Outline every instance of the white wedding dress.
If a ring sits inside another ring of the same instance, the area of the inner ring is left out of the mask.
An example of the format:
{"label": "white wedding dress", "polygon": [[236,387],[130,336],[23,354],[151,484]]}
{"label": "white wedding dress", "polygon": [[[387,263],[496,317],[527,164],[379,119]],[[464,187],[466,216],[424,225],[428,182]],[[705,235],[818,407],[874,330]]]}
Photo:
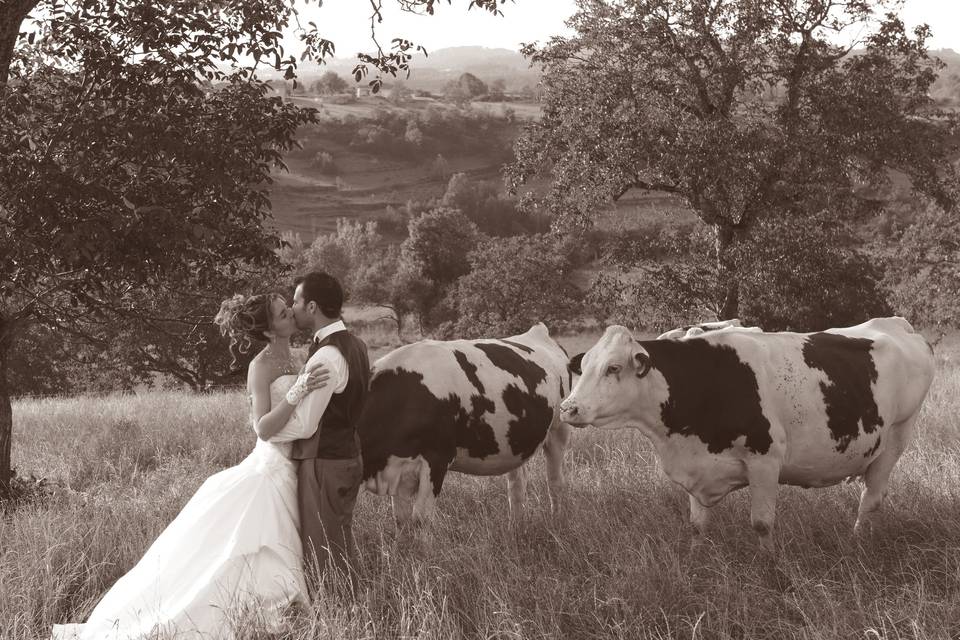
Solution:
{"label": "white wedding dress", "polygon": [[[237,465],[209,477],[148,550],[139,562],[106,593],[84,624],[54,625],[53,640],[151,640],[168,638],[178,640],[231,640],[238,614],[256,612],[268,629],[278,629],[284,609],[293,603],[309,602],[302,572],[302,554],[297,503],[296,463],[289,458],[292,440],[310,435],[314,431],[302,424],[299,406],[283,429],[268,442],[258,439],[252,453]],[[285,375],[274,380],[270,387],[272,406],[281,401],[298,376]]]}

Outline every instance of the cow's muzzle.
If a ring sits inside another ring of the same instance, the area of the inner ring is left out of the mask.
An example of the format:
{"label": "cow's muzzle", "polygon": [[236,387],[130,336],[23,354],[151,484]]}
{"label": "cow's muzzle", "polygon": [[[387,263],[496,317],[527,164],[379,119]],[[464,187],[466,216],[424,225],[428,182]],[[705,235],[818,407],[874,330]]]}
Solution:
{"label": "cow's muzzle", "polygon": [[584,427],[589,426],[589,421],[584,419],[581,409],[577,403],[566,399],[560,406],[561,411],[560,416],[561,421],[575,427]]}

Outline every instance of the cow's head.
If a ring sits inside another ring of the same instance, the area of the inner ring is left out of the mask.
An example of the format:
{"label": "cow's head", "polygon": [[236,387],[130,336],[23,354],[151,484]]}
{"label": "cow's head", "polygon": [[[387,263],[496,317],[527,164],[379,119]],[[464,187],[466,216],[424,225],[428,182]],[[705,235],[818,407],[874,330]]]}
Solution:
{"label": "cow's head", "polygon": [[591,425],[599,427],[616,428],[628,426],[631,421],[631,411],[645,395],[646,380],[651,368],[650,354],[634,339],[628,328],[620,326],[610,326],[600,340],[588,352],[572,357],[569,364],[571,372],[580,376],[568,397],[561,403],[561,419],[571,425],[581,427]]}

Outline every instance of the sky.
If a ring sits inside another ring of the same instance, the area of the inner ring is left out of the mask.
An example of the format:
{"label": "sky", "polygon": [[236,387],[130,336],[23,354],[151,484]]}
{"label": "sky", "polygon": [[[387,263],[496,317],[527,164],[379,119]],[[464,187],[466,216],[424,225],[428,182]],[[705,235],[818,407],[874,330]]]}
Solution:
{"label": "sky", "polygon": [[[453,0],[451,5],[444,0],[437,0],[435,16],[420,16],[401,11],[395,0],[383,0],[384,22],[376,29],[381,43],[387,50],[392,37],[402,36],[426,47],[428,51],[448,47],[474,45],[518,50],[521,42],[545,42],[554,34],[568,34],[563,22],[575,11],[575,0],[514,0],[502,6],[503,16],[494,16],[477,9],[466,11],[470,0]],[[313,0],[306,7],[300,7],[300,21],[305,25],[310,20],[316,22],[321,33],[336,43],[336,57],[353,57],[358,51],[371,52],[373,47],[370,38],[370,0],[323,0],[321,7]],[[927,45],[932,49],[951,48],[960,53],[960,0],[905,0],[900,14],[909,28],[924,22],[933,28],[933,36]],[[287,41],[290,51],[299,50],[293,37]]]}

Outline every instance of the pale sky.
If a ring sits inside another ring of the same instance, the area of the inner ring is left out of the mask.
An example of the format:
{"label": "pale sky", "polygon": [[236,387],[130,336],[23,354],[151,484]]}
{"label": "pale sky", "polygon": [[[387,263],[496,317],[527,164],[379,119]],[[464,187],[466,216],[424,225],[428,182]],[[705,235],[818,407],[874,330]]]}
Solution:
{"label": "pale sky", "polygon": [[[568,33],[563,23],[575,10],[574,0],[515,0],[502,6],[503,17],[493,16],[479,9],[466,10],[470,0],[454,0],[449,6],[445,0],[437,0],[435,16],[420,16],[400,11],[395,0],[383,0],[384,22],[378,26],[378,38],[386,50],[392,37],[402,36],[426,47],[428,51],[448,47],[473,45],[519,49],[521,42],[546,41],[551,35]],[[308,20],[316,22],[322,35],[335,41],[337,58],[352,57],[359,51],[370,52],[373,46],[370,40],[370,0],[324,0],[321,8],[313,0],[308,6],[300,8],[300,20],[305,27]],[[931,49],[951,48],[960,53],[960,0],[905,0],[900,14],[909,28],[925,21],[933,30],[933,36],[928,44]],[[299,50],[294,38],[287,41],[291,52]]]}

